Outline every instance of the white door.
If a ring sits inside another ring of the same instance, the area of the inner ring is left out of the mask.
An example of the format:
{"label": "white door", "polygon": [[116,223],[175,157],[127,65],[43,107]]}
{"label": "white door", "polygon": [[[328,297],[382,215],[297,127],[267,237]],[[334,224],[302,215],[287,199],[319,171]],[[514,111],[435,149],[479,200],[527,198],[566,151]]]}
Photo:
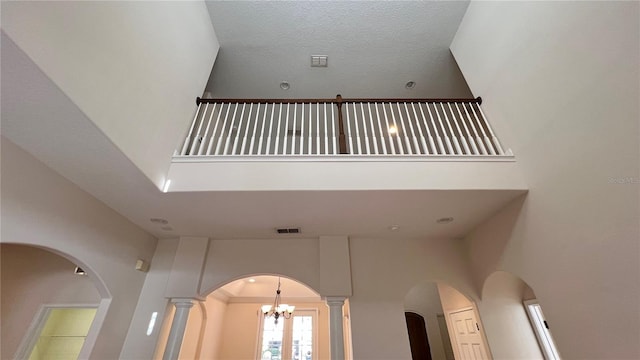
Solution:
{"label": "white door", "polygon": [[455,335],[455,341],[461,360],[480,360],[489,359],[489,358],[485,349],[483,340],[479,330],[480,329],[473,309],[466,310],[450,313],[450,317]]}

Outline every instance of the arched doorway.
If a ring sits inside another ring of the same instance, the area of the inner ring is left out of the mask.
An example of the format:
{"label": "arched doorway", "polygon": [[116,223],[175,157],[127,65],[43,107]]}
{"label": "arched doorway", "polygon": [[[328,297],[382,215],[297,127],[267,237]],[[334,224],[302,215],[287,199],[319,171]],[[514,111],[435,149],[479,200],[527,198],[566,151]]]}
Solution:
{"label": "arched doorway", "polygon": [[[416,314],[424,319],[424,329],[427,339],[430,358],[438,360],[471,359],[489,359],[489,352],[484,335],[484,331],[474,302],[468,297],[447,283],[426,281],[413,286],[406,295],[404,300],[405,312]],[[421,329],[415,329],[413,335],[408,321],[414,321],[407,318],[407,324],[413,359],[428,359],[424,353],[425,345],[418,345]],[[412,337],[418,339],[415,345]],[[416,328],[421,325],[412,325]]]}
{"label": "arched doorway", "polygon": [[65,356],[69,358],[88,357],[92,349],[109,301],[103,301],[103,294],[107,292],[99,280],[78,269],[85,265],[74,262],[58,253],[43,248],[18,244],[2,243],[0,247],[1,280],[2,286],[1,298],[2,306],[2,358],[48,358]]}
{"label": "arched doorway", "polygon": [[[281,359],[312,360],[326,359],[330,357],[329,320],[329,310],[326,303],[317,292],[305,284],[291,278],[274,275],[255,275],[234,280],[210,292],[202,302],[193,306],[190,313],[179,357],[193,359],[226,359],[231,358],[254,359]],[[262,311],[263,305],[273,305],[278,287],[280,282],[281,302],[295,307],[289,319],[280,317],[276,325],[274,317],[265,317]],[[159,360],[162,356],[170,324],[167,320],[160,336],[155,358]],[[348,305],[344,312],[348,315]],[[173,314],[168,313],[169,320]]]}
{"label": "arched doorway", "polygon": [[413,360],[432,360],[430,347],[426,329],[426,324],[423,316],[413,312],[405,312],[405,317],[408,331],[412,357]]}
{"label": "arched doorway", "polygon": [[543,358],[553,360],[561,358],[552,336],[550,326],[543,313],[534,291],[524,280],[508,272],[502,271],[496,271],[487,277],[483,285],[482,298],[480,309],[484,316],[486,326],[490,332],[488,338],[496,357],[507,358],[519,357],[524,358]]}

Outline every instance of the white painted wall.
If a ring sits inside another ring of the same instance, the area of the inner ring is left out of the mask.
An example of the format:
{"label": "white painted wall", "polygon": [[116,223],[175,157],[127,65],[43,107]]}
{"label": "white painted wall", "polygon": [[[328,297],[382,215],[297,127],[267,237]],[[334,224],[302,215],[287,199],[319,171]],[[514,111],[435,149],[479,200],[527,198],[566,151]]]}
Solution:
{"label": "white painted wall", "polygon": [[[134,269],[137,258],[150,259],[156,246],[156,240],[148,234],[38,161],[6,139],[1,138],[2,165],[2,242],[25,244],[53,249],[67,256],[89,273],[89,278],[101,283],[101,296],[112,299],[91,356],[95,358],[118,358],[128,328],[146,275]],[[31,322],[31,316],[20,320],[27,323]]]}
{"label": "white painted wall", "polygon": [[459,242],[447,239],[434,240],[418,239],[375,239],[351,238],[350,245],[353,295],[350,299],[353,353],[354,359],[410,359],[411,355],[405,317],[405,295],[415,286],[424,282],[440,280],[450,283],[468,294],[474,294],[469,278]]}
{"label": "white painted wall", "polygon": [[[158,243],[140,294],[127,336],[120,355],[120,359],[148,359],[153,357],[156,347],[162,348],[158,358],[162,357],[173,313],[174,305],[164,296],[176,251],[179,243],[178,239],[159,239]],[[152,333],[147,335],[148,326],[153,312],[158,313]],[[163,328],[167,334],[162,335]],[[163,340],[159,344],[159,338]]]}
{"label": "white painted wall", "polygon": [[522,280],[506,272],[499,271],[492,274],[485,283],[482,294],[482,301],[478,303],[478,309],[482,316],[483,324],[486,331],[486,337],[495,357],[499,359],[540,359],[544,358],[523,304],[525,293],[533,291]]}
{"label": "white painted wall", "polygon": [[444,341],[448,341],[448,337],[443,337],[440,330],[437,318],[437,314],[444,314],[436,282],[429,282],[423,284],[415,285],[407,294],[404,301],[405,310],[419,314],[424,318],[432,359],[437,360],[446,360]]}
{"label": "white painted wall", "polygon": [[429,159],[402,161],[365,161],[355,157],[339,159],[300,159],[296,161],[271,159],[271,161],[249,162],[228,161],[172,162],[168,177],[172,180],[170,191],[257,191],[326,190],[413,190],[417,189],[468,190],[526,190],[527,186],[516,163],[509,159],[502,161],[481,161],[474,159],[447,161]]}
{"label": "white painted wall", "polygon": [[42,70],[113,142],[158,188],[162,187],[172,154],[180,140],[180,135],[186,133],[195,109],[195,98],[202,94],[219,49],[219,45],[205,5],[203,1],[173,2],[60,2],[39,3],[21,2],[2,3],[2,28],[8,35]]}
{"label": "white painted wall", "polygon": [[[225,284],[233,280],[256,274],[279,274],[296,280],[315,290],[319,288],[320,269],[319,248],[319,239],[296,239],[288,238],[286,239],[263,239],[247,240],[243,239],[225,240],[211,239],[205,265],[201,286],[201,295],[205,295]],[[350,293],[350,288],[344,290],[346,295]]]}
{"label": "white painted wall", "polygon": [[483,109],[504,142],[511,144],[530,189],[526,200],[520,199],[478,228],[467,240],[477,289],[481,287],[485,278],[497,269],[508,271],[526,281],[535,291],[553,328],[553,334],[562,358],[614,358],[623,359],[640,358],[640,314],[635,310],[640,302],[639,241],[640,232],[639,191],[640,173],[638,109],[640,64],[639,2],[492,2],[472,1],[451,47],[453,53],[474,95],[483,97]]}
{"label": "white painted wall", "polygon": [[56,254],[36,247],[12,244],[0,244],[0,251],[1,279],[2,289],[0,293],[1,315],[1,359],[12,359],[22,340],[27,334],[27,330],[32,321],[38,313],[41,305],[94,304],[98,304],[102,298],[89,276],[74,275],[75,264]]}

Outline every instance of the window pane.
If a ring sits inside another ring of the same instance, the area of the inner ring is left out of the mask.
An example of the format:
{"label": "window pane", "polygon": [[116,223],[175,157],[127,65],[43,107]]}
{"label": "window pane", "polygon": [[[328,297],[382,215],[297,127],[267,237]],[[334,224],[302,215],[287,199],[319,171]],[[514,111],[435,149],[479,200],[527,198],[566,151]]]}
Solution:
{"label": "window pane", "polygon": [[281,360],[282,358],[283,322],[284,318],[280,320],[277,325],[274,322],[273,318],[264,318],[262,343],[261,356],[261,360]]}
{"label": "window pane", "polygon": [[312,316],[294,316],[293,319],[292,344],[292,360],[312,360],[313,356],[313,320]]}

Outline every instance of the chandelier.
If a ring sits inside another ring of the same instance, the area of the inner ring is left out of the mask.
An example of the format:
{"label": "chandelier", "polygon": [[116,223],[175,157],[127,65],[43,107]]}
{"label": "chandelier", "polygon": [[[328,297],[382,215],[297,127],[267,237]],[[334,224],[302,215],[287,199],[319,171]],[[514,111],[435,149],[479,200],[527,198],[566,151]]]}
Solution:
{"label": "chandelier", "polygon": [[278,286],[275,297],[273,305],[263,305],[261,308],[265,318],[274,317],[274,322],[277,326],[280,316],[286,319],[290,319],[295,308],[295,306],[290,305],[281,303],[280,277],[278,279]]}

